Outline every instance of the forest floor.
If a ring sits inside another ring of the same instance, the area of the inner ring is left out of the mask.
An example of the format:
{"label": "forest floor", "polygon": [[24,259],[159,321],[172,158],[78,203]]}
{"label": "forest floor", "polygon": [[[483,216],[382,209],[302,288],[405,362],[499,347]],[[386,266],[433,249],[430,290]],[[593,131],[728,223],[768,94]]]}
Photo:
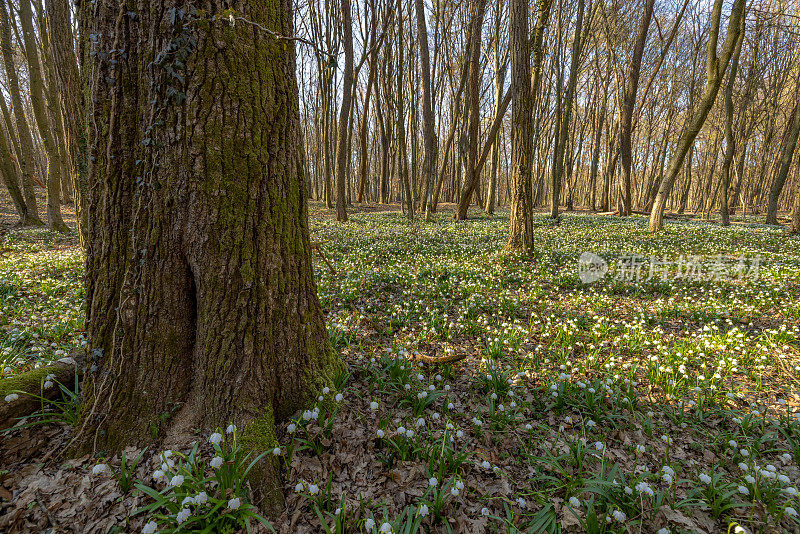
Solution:
{"label": "forest floor", "polygon": [[[558,225],[537,214],[534,258],[502,253],[508,230],[507,211],[490,217],[475,211],[471,220],[457,224],[446,209],[434,222],[409,225],[397,206],[354,210],[348,223],[340,226],[323,205],[310,204],[312,239],[322,244],[314,267],[331,340],[349,368],[326,395],[342,394],[341,399],[322,399],[317,417],[311,409],[278,428],[286,509],[272,524],[281,533],[324,532],[321,521],[340,532],[398,532],[507,532],[726,532],[738,524],[750,532],[798,532],[800,472],[800,238],[787,238],[782,229],[753,224],[726,228],[702,222],[669,222],[658,236],[647,235],[645,218],[565,214]],[[120,458],[64,457],[79,403],[68,396],[48,417],[58,422],[5,432],[0,441],[0,532],[139,532],[149,517],[132,514],[151,499],[122,480]],[[42,229],[12,230],[0,239],[0,374],[7,377],[57,358],[81,345],[84,320],[83,257],[73,236],[55,236]],[[161,458],[152,447],[131,476],[151,486]],[[420,359],[444,356],[462,358],[452,364],[426,365]],[[583,255],[596,262],[600,270],[579,270],[578,259]],[[95,476],[91,469],[101,461],[111,468]],[[140,451],[127,450],[127,468]]]}

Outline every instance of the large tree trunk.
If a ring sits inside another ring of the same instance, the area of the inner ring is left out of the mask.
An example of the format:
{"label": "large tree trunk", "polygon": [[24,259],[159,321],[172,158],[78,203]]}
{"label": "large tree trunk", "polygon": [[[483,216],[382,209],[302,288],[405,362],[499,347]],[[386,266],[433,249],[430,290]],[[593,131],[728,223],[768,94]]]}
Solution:
{"label": "large tree trunk", "polygon": [[698,108],[692,111],[689,123],[680,137],[654,202],[649,221],[649,232],[656,232],[662,228],[665,207],[677,177],[683,164],[685,156],[703,125],[716,99],[724,74],[727,69],[737,43],[740,31],[744,31],[741,23],[744,13],[745,0],[735,0],[731,8],[726,37],[721,55],[717,57],[717,47],[722,11],[722,0],[715,0],[712,16],[711,29],[707,52],[707,84]]}
{"label": "large tree trunk", "polygon": [[789,235],[797,235],[800,231],[800,173],[795,178],[794,204],[793,205],[791,224],[789,230]]}
{"label": "large tree trunk", "polygon": [[510,15],[509,19],[512,73],[511,88],[513,101],[511,134],[512,140],[512,154],[510,188],[511,192],[511,215],[509,239],[505,249],[533,253],[534,249],[533,222],[533,198],[531,174],[533,151],[533,108],[540,84],[542,60],[544,56],[543,39],[553,0],[541,0],[538,5],[538,13],[532,41],[533,47],[533,75],[530,62],[531,53],[528,35],[528,0],[511,0],[509,5]]}
{"label": "large tree trunk", "polygon": [[[45,93],[44,79],[39,59],[38,46],[34,30],[32,6],[29,0],[20,0],[20,17],[25,53],[27,61],[31,104],[34,116],[47,158],[47,173],[46,180],[48,225],[51,230],[64,233],[70,231],[62,217],[60,207],[62,174],[64,167],[62,160],[62,153],[57,145],[56,126],[51,121],[47,111],[47,100]],[[49,43],[45,38],[44,42]]]}
{"label": "large tree trunk", "polygon": [[39,217],[34,189],[34,181],[35,163],[33,153],[33,141],[25,115],[19,84],[19,79],[13,57],[11,23],[7,4],[3,0],[0,4],[0,49],[2,53],[6,75],[7,89],[10,94],[19,143],[18,160],[22,177],[22,187],[27,208],[27,216],[26,223],[40,226],[44,224]]}
{"label": "large tree trunk", "polygon": [[622,210],[620,215],[627,216],[632,214],[631,177],[632,157],[632,130],[633,114],[639,82],[642,58],[652,17],[655,0],[645,0],[644,11],[630,64],[628,83],[625,90],[620,111],[620,156],[622,173],[621,194],[621,200]]}
{"label": "large tree trunk", "polygon": [[[86,449],[121,450],[127,445],[151,442],[153,435],[179,441],[193,428],[205,433],[235,421],[248,445],[261,449],[274,446],[273,422],[285,419],[313,398],[338,364],[330,347],[313,277],[307,215],[307,195],[303,173],[294,46],[261,30],[257,24],[281,35],[293,35],[291,0],[201,1],[184,11],[170,9],[186,5],[164,0],[147,3],[133,17],[120,11],[117,0],[98,0],[92,16],[98,51],[92,67],[90,190],[87,266],[87,332],[98,371],[91,374],[84,389],[85,409],[77,441]],[[280,492],[269,465],[260,481],[268,507],[280,501]],[[230,8],[237,16],[234,25],[220,15]]]}

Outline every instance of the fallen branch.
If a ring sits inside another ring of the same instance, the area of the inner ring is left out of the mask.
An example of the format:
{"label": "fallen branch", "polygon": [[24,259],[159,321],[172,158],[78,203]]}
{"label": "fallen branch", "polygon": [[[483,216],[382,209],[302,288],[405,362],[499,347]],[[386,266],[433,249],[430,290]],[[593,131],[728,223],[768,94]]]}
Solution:
{"label": "fallen branch", "polygon": [[[63,358],[51,365],[18,374],[14,376],[0,380],[0,430],[13,426],[19,418],[30,414],[41,408],[41,397],[50,400],[56,400],[61,393],[58,383],[68,388],[73,387],[82,357],[78,352],[71,356]],[[52,374],[52,386],[47,389],[43,388],[46,378]]]}

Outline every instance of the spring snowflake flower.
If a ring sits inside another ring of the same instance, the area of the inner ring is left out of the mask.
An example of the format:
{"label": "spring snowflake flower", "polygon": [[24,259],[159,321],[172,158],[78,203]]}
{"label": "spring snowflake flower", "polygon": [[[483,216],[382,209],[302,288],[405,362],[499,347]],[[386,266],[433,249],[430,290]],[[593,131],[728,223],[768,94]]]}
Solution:
{"label": "spring snowflake flower", "polygon": [[570,505],[577,508],[578,507],[580,507],[581,503],[579,499],[577,497],[573,496],[569,498],[569,501]]}
{"label": "spring snowflake flower", "polygon": [[339,393],[337,393],[335,397],[336,402],[341,402],[343,399],[343,394]]}
{"label": "spring snowflake flower", "polygon": [[455,486],[451,488],[451,495],[456,496],[458,496],[460,492],[460,490],[456,487]]}
{"label": "spring snowflake flower", "polygon": [[194,498],[194,503],[198,505],[204,504],[208,501],[208,496],[206,492],[202,491],[201,490]]}
{"label": "spring snowflake flower", "polygon": [[184,482],[184,476],[179,474],[174,476],[173,476],[171,480],[170,481],[170,485],[176,487],[177,487],[181,486]]}
{"label": "spring snowflake flower", "polygon": [[227,504],[227,506],[233,510],[237,509],[241,506],[241,502],[240,498],[237,497],[230,499]]}
{"label": "spring snowflake flower", "polygon": [[490,513],[489,509],[485,507],[481,509],[481,515],[485,517],[488,517]]}
{"label": "spring snowflake flower", "polygon": [[379,403],[375,401],[371,401],[369,406],[372,411],[374,411],[378,410],[379,406]]}
{"label": "spring snowflake flower", "polygon": [[295,423],[290,423],[287,427],[287,431],[289,434],[293,434],[296,430],[297,427]]}
{"label": "spring snowflake flower", "polygon": [[755,482],[755,478],[751,475],[746,475],[744,478],[746,482],[747,482],[750,484],[754,484]]}
{"label": "spring snowflake flower", "polygon": [[399,426],[396,432],[396,433],[400,435],[404,435],[406,434],[406,430],[404,426]]}
{"label": "spring snowflake flower", "polygon": [[641,454],[645,452],[646,448],[644,445],[640,444],[636,446],[636,452],[639,454]]}
{"label": "spring snowflake flower", "polygon": [[706,484],[710,484],[712,482],[712,478],[708,475],[705,473],[700,473],[699,478],[702,482]]}
{"label": "spring snowflake flower", "polygon": [[605,446],[602,442],[598,441],[595,444],[595,448],[599,451],[600,451],[604,450]]}
{"label": "spring snowflake flower", "polygon": [[93,466],[92,470],[92,474],[95,475],[99,475],[105,473],[109,470],[107,464],[101,463],[94,466]]}
{"label": "spring snowflake flower", "polygon": [[315,484],[311,484],[308,489],[308,491],[310,495],[314,495],[318,493],[319,491],[319,487]]}
{"label": "spring snowflake flower", "polygon": [[525,429],[528,430],[532,430],[533,426],[529,423],[525,425]]}
{"label": "spring snowflake flower", "polygon": [[418,418],[415,423],[415,427],[419,428],[420,427],[424,426],[426,422],[424,418]]}
{"label": "spring snowflake flower", "polygon": [[219,444],[222,440],[223,437],[222,434],[214,432],[209,438],[209,442],[215,445]]}
{"label": "spring snowflake flower", "polygon": [[525,507],[526,505],[526,500],[522,497],[518,497],[516,500],[517,504],[521,507]]}
{"label": "spring snowflake flower", "polygon": [[323,395],[327,395],[330,391],[330,388],[326,386],[322,390]]}
{"label": "spring snowflake flower", "polygon": [[748,488],[742,485],[739,485],[737,489],[738,489],[739,493],[743,494],[744,495],[749,495],[750,493]]}
{"label": "spring snowflake flower", "polygon": [[423,504],[421,505],[420,505],[418,513],[420,517],[425,517],[429,514],[429,510],[427,505]]}
{"label": "spring snowflake flower", "polygon": [[223,462],[223,458],[219,456],[214,456],[210,462],[209,461],[209,465],[213,468],[218,469],[216,468],[222,467],[221,466]]}
{"label": "spring snowflake flower", "polygon": [[636,484],[635,488],[639,493],[643,493],[651,497],[655,496],[654,495],[654,492],[647,482],[642,482]]}
{"label": "spring snowflake flower", "polygon": [[10,403],[15,401],[19,399],[19,395],[15,393],[7,394],[4,398],[5,402]]}
{"label": "spring snowflake flower", "polygon": [[382,429],[378,429],[376,433],[376,434],[378,438],[382,438],[385,437],[385,433]]}
{"label": "spring snowflake flower", "polygon": [[381,526],[379,531],[383,534],[390,534],[392,531],[392,527],[390,523],[388,522],[384,522]]}
{"label": "spring snowflake flower", "polygon": [[785,513],[790,516],[795,517],[799,516],[797,510],[791,507],[787,507],[785,510]]}
{"label": "spring snowflake flower", "polygon": [[491,464],[488,461],[484,460],[481,464],[481,465],[484,469],[488,469],[491,468]]}
{"label": "spring snowflake flower", "polygon": [[164,472],[160,469],[153,472],[152,477],[155,481],[159,481],[162,482],[166,481],[166,476]]}
{"label": "spring snowflake flower", "polygon": [[191,514],[190,510],[186,508],[182,508],[178,513],[176,516],[176,520],[180,525],[184,522],[189,518]]}
{"label": "spring snowflake flower", "polygon": [[748,471],[749,470],[749,466],[745,463],[744,462],[740,462],[738,465],[739,468],[744,471]]}
{"label": "spring snowflake flower", "polygon": [[790,495],[794,497],[800,497],[800,493],[795,487],[791,486],[786,488],[783,491],[789,495]]}
{"label": "spring snowflake flower", "polygon": [[627,517],[625,513],[620,510],[615,510],[612,514],[613,518],[618,521],[618,522],[623,523],[627,520]]}
{"label": "spring snowflake flower", "polygon": [[663,527],[657,531],[657,534],[670,534],[670,532],[668,528],[667,527]]}
{"label": "spring snowflake flower", "polygon": [[142,529],[141,534],[155,534],[157,526],[158,526],[156,522],[154,521],[148,521],[150,522],[146,523]]}
{"label": "spring snowflake flower", "polygon": [[180,506],[184,507],[188,505],[195,504],[195,499],[190,496],[186,496],[182,501]]}
{"label": "spring snowflake flower", "polygon": [[367,531],[371,531],[375,524],[375,520],[371,518],[367,518],[364,523],[364,526]]}
{"label": "spring snowflake flower", "polygon": [[429,480],[429,486],[432,487],[436,487],[438,484],[438,479],[435,477],[431,477]]}
{"label": "spring snowflake flower", "polygon": [[302,482],[300,482],[296,484],[295,489],[296,492],[299,493],[303,491],[304,487]]}

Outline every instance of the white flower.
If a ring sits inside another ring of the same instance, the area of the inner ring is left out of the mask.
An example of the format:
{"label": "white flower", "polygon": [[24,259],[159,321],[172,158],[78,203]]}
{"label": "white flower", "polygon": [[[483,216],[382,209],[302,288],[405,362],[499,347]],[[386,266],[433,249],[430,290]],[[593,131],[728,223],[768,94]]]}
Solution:
{"label": "white flower", "polygon": [[50,380],[46,380],[43,384],[43,389],[49,389],[53,386],[53,382]]}
{"label": "white flower", "polygon": [[19,395],[15,393],[13,393],[6,395],[4,399],[6,403],[10,403],[16,401],[19,397]]}
{"label": "white flower", "polygon": [[385,432],[381,429],[378,429],[376,433],[376,434],[378,438],[382,438],[385,436]]}
{"label": "white flower", "polygon": [[710,484],[712,480],[712,478],[708,475],[705,473],[700,473],[699,478],[702,482],[706,484]]}
{"label": "white flower", "polygon": [[193,497],[189,496],[186,496],[181,503],[181,504],[184,508],[187,504],[195,504],[195,501]]}
{"label": "white flower", "polygon": [[429,509],[428,509],[427,505],[423,504],[419,507],[418,515],[422,517],[426,517],[429,513]]}
{"label": "white flower", "polygon": [[195,504],[202,504],[206,503],[208,499],[208,495],[205,491],[201,491],[195,496],[194,500]]}
{"label": "white flower", "polygon": [[176,521],[180,524],[184,522],[188,519],[191,514],[190,510],[186,508],[184,508],[180,510],[176,516]]}
{"label": "white flower", "polygon": [[785,513],[790,516],[794,517],[798,516],[798,511],[791,507],[787,507],[785,510]]}
{"label": "white flower", "polygon": [[750,493],[748,488],[742,485],[739,485],[737,489],[738,489],[739,493],[743,494],[744,495],[749,495],[749,493]]}
{"label": "white flower", "polygon": [[210,466],[215,469],[219,468],[222,464],[223,462],[223,458],[219,456],[214,456],[210,462]]}
{"label": "white flower", "polygon": [[287,427],[287,432],[290,434],[294,433],[296,430],[296,424],[292,423],[290,423]]}
{"label": "white flower", "polygon": [[396,432],[396,433],[400,435],[402,435],[406,434],[406,430],[404,426],[399,426]]}
{"label": "white flower", "polygon": [[481,465],[484,469],[488,469],[491,468],[491,464],[488,461],[484,460],[481,464]]}
{"label": "white flower", "polygon": [[654,492],[647,483],[643,481],[643,482],[638,483],[635,487],[635,488],[639,493],[643,493],[648,495],[648,496],[652,497],[654,496]]}
{"label": "white flower", "polygon": [[754,484],[755,482],[755,478],[751,475],[747,475],[743,478],[750,484]]}
{"label": "white flower", "polygon": [[486,517],[489,516],[490,512],[488,508],[484,507],[481,510],[481,515]]}
{"label": "white flower", "polygon": [[295,491],[299,493],[303,491],[304,487],[302,482],[298,482],[295,487]]}
{"label": "white flower", "polygon": [[231,499],[230,499],[227,504],[228,507],[234,510],[238,509],[241,505],[241,501],[240,498],[236,497]]}
{"label": "white flower", "polygon": [[213,433],[209,438],[210,443],[215,444],[213,445],[219,444],[222,440],[223,436],[219,433]]}
{"label": "white flower", "polygon": [[174,476],[173,476],[171,480],[170,481],[170,485],[176,487],[177,487],[181,486],[184,482],[184,476],[179,474]]}
{"label": "white flower", "polygon": [[455,483],[455,487],[460,490],[462,490],[464,489],[464,485],[463,481],[459,480],[458,479]]}
{"label": "white flower", "polygon": [[374,527],[375,523],[374,519],[371,518],[367,518],[364,523],[364,526],[367,531],[372,531],[370,530]]}
{"label": "white flower", "polygon": [[657,531],[657,534],[670,534],[670,532],[668,528],[667,527],[663,527]]}
{"label": "white flower", "polygon": [[455,487],[452,487],[451,490],[451,494],[454,496],[458,496],[459,494],[459,489]]}
{"label": "white flower", "polygon": [[741,449],[740,452],[741,455],[747,457],[748,457],[750,453],[749,452],[747,449]]}
{"label": "white flower", "polygon": [[310,495],[314,495],[318,493],[319,491],[319,487],[315,484],[311,484],[308,489],[308,491]]}
{"label": "white flower", "polygon": [[279,447],[275,447],[272,452],[274,454],[272,455],[279,456],[281,453],[281,448]]}
{"label": "white flower", "polygon": [[343,394],[339,393],[337,393],[335,397],[336,402],[341,402],[343,399]]}
{"label": "white flower", "polygon": [[438,485],[438,481],[436,477],[431,477],[429,480],[429,486],[431,487],[435,487]]}
{"label": "white flower", "polygon": [[418,418],[415,423],[415,427],[419,428],[425,425],[425,419],[423,418]]}
{"label": "white flower", "polygon": [[99,475],[104,473],[108,471],[108,467],[105,463],[101,463],[94,466],[93,466],[92,470],[92,474],[95,475]]}
{"label": "white flower", "polygon": [[[378,410],[379,406],[379,403],[375,401],[371,401],[369,406],[371,410],[376,411],[374,410]],[[370,519],[369,519],[370,521],[372,520]]]}
{"label": "white flower", "polygon": [[383,534],[390,534],[392,531],[392,527],[390,523],[386,522],[384,522],[381,526],[379,531]]}
{"label": "white flower", "polygon": [[326,386],[322,390],[323,395],[325,395],[329,393],[330,392],[330,388]]}
{"label": "white flower", "polygon": [[640,454],[641,454],[645,452],[646,448],[644,445],[640,444],[636,446],[636,452]]}
{"label": "white flower", "polygon": [[142,529],[141,533],[144,534],[154,534],[158,525],[155,521],[148,521],[150,522],[146,523]]}
{"label": "white flower", "polygon": [[236,431],[236,426],[233,424],[229,424],[227,428],[226,429],[226,433],[235,433]]}
{"label": "white flower", "polygon": [[521,507],[525,507],[526,505],[526,500],[522,497],[518,497],[516,500],[517,504]]}
{"label": "white flower", "polygon": [[166,480],[166,476],[164,472],[165,471],[159,470],[154,471],[152,476],[154,480],[159,481],[164,481]]}
{"label": "white flower", "polygon": [[619,522],[622,523],[626,521],[627,517],[625,513],[619,510],[615,510],[612,514],[613,518]]}
{"label": "white flower", "polygon": [[577,508],[578,507],[580,507],[581,503],[579,499],[577,497],[573,496],[569,498],[569,501],[570,505]]}

